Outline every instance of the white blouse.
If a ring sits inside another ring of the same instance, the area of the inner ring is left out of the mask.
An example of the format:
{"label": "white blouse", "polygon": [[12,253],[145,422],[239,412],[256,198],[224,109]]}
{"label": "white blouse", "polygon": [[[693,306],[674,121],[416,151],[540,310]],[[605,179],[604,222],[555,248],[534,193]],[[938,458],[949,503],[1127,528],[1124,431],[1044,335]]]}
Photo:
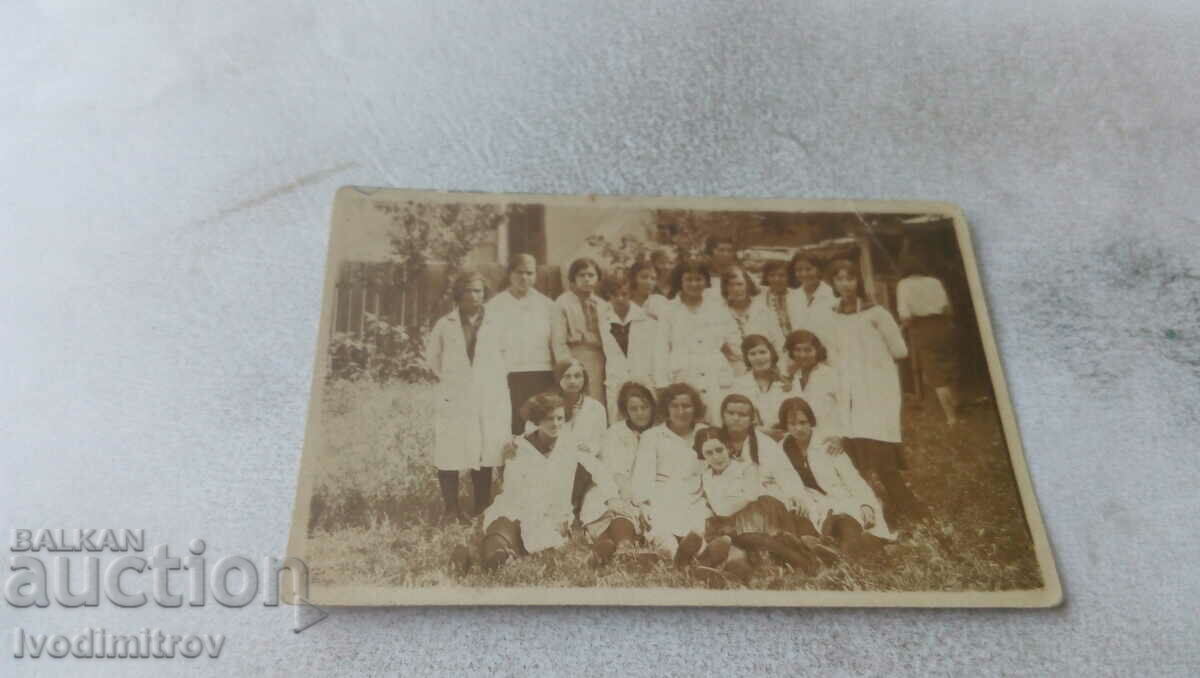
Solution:
{"label": "white blouse", "polygon": [[949,298],[943,285],[937,278],[925,276],[912,276],[901,279],[898,283],[896,292],[897,314],[902,321],[910,318],[944,314],[948,312],[950,308]]}
{"label": "white blouse", "polygon": [[592,455],[581,451],[569,432],[558,437],[554,447],[548,455],[544,455],[524,436],[518,437],[515,455],[505,466],[502,492],[485,512],[485,526],[500,517],[520,522],[522,540],[527,550],[532,553],[563,545],[566,541],[566,530],[573,518],[572,495],[577,466],[582,464],[605,496],[612,496],[616,491],[611,478],[604,466]]}
{"label": "white blouse", "polygon": [[552,335],[552,319],[555,308],[553,302],[535,289],[531,289],[519,300],[508,289],[496,294],[487,304],[487,313],[498,321],[500,355],[507,372],[549,371],[553,368]]}

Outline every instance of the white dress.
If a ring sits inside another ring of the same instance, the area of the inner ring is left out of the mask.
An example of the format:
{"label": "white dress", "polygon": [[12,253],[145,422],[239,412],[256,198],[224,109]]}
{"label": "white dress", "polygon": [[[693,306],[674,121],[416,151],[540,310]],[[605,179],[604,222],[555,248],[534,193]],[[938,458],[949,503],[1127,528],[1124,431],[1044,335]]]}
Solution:
{"label": "white dress", "polygon": [[766,391],[761,390],[752,372],[748,372],[734,379],[730,392],[740,394],[750,399],[754,406],[759,419],[756,424],[764,428],[771,428],[776,424],[780,405],[786,398],[796,396],[795,391],[787,392],[783,390],[784,383],[778,380],[771,382]]}
{"label": "white dress", "polygon": [[[834,454],[830,452],[829,437],[826,432],[816,428],[812,435],[806,454],[814,478],[824,493],[813,493],[817,506],[817,515],[813,517],[813,524],[820,529],[830,509],[835,514],[843,513],[862,523],[862,507],[868,507],[874,516],[875,524],[866,531],[884,539],[894,540],[895,536],[885,521],[881,503],[869,484],[864,480],[852,461],[845,452]],[[785,445],[791,437],[785,439]]]}
{"label": "white dress", "polygon": [[704,535],[706,519],[711,515],[704,498],[701,486],[701,474],[703,467],[692,446],[697,428],[684,437],[678,436],[663,423],[646,431],[639,442],[633,477],[633,489],[635,500],[642,505],[642,512],[648,523],[646,539],[657,548],[674,551],[677,539],[691,532]]}
{"label": "white dress", "polygon": [[786,396],[803,398],[810,406],[816,418],[816,425],[831,435],[843,435],[847,403],[841,376],[838,370],[823,361],[817,364],[810,373],[806,384],[802,384],[800,372],[795,373],[792,391]]}
{"label": "white dress", "polygon": [[726,342],[739,342],[737,327],[723,304],[704,302],[691,309],[678,299],[673,301],[658,326],[658,347],[655,356],[656,385],[662,387],[684,381],[698,390],[709,412],[707,419],[714,422],[715,410],[724,394],[732,384],[733,373],[722,349]]}
{"label": "white dress", "polygon": [[876,305],[853,313],[834,313],[833,320],[837,365],[842,375],[847,401],[845,408],[844,430],[847,437],[864,438],[885,442],[901,443],[901,388],[896,360],[907,357],[907,348],[899,328],[889,311],[881,306]]}
{"label": "white dress", "polygon": [[728,518],[758,499],[764,494],[758,468],[747,460],[735,459],[719,474],[714,473],[712,469],[706,466],[702,473],[702,488],[707,504],[714,515],[724,518]]}
{"label": "white dress", "polygon": [[784,339],[776,314],[770,309],[761,295],[752,299],[743,320],[739,323],[738,316],[728,304],[722,304],[728,314],[736,332],[735,338],[731,343],[737,358],[729,361],[734,375],[740,376],[748,372],[741,350],[741,342],[747,336],[756,334],[764,336],[778,351],[783,345]]}
{"label": "white dress", "polygon": [[505,368],[499,350],[501,318],[489,308],[485,312],[476,340],[474,360],[469,360],[460,314],[456,308],[436,322],[426,343],[426,358],[428,366],[438,377],[435,399],[433,464],[438,470],[457,471],[503,465],[502,448],[511,437],[511,414]]}
{"label": "white dress", "polygon": [[[607,470],[606,475],[612,478],[614,493],[608,493],[598,484],[591,486],[584,497],[580,514],[580,520],[594,536],[606,529],[611,518],[618,515],[629,518],[636,528],[640,527],[640,512],[634,503],[633,476],[641,434],[629,428],[628,423],[622,420],[609,427],[597,457],[600,464]],[[609,507],[608,502],[614,499],[624,500],[618,508]]]}
{"label": "white dress", "polygon": [[621,386],[630,381],[639,383],[654,391],[654,361],[657,337],[657,322],[642,308],[631,302],[625,320],[630,325],[627,352],[623,352],[612,332],[611,324],[622,322],[610,308],[606,316],[600,318],[600,330],[605,357],[605,388],[609,418],[614,424],[619,417],[617,402]]}
{"label": "white dress", "polygon": [[522,435],[517,440],[517,448],[513,458],[506,464],[502,492],[485,512],[484,525],[489,525],[499,517],[520,522],[522,542],[530,554],[563,545],[567,540],[567,531],[573,519],[571,498],[577,466],[582,464],[591,474],[594,482],[608,494],[615,491],[604,467],[591,455],[580,451],[569,433],[559,435],[553,450],[547,455],[543,455]]}
{"label": "white dress", "polygon": [[828,347],[832,339],[832,323],[833,309],[838,300],[830,286],[822,280],[818,286],[810,302],[803,288],[793,289],[789,297],[789,316],[791,320],[793,331],[802,329],[813,333]]}

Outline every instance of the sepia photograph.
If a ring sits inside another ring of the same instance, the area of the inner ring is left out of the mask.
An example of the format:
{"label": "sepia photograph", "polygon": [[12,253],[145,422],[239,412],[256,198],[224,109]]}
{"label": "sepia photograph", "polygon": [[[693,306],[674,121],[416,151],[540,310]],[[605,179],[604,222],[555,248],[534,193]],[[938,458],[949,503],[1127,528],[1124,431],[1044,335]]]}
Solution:
{"label": "sepia photograph", "polygon": [[959,209],[945,203],[536,196],[343,188],[335,201],[308,424],[288,552],[309,566],[309,601],[338,605],[477,604],[1048,606],[1061,602],[1060,584],[1029,480],[965,222]]}

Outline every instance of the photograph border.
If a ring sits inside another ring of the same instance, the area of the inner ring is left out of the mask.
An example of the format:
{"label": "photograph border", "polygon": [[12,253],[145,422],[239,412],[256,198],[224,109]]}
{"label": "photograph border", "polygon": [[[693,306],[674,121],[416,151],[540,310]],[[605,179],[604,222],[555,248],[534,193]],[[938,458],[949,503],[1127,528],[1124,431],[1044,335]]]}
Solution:
{"label": "photograph border", "polygon": [[535,204],[608,208],[731,211],[838,212],[861,214],[896,213],[937,214],[951,219],[967,279],[1011,465],[1043,583],[1040,589],[1001,591],[912,591],[908,592],[715,590],[675,588],[491,588],[459,587],[415,588],[356,585],[308,585],[307,603],[336,606],[513,605],[817,607],[1057,607],[1063,600],[1061,583],[1030,476],[981,281],[972,241],[962,210],[952,203],[923,201],[765,199],[755,198],[580,196],[341,187],[335,195],[324,278],[320,316],[304,442],[286,555],[305,560],[317,448],[322,437],[321,398],[338,271],[348,239],[349,217],[345,212],[346,198],[352,195],[386,200],[449,203]]}

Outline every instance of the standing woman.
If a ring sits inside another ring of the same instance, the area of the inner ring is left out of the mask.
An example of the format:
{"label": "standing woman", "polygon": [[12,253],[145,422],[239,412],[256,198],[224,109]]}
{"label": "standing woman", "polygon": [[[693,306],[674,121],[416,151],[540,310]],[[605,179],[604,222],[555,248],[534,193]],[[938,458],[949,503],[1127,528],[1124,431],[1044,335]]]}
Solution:
{"label": "standing woman", "polygon": [[568,269],[568,282],[571,288],[559,296],[555,304],[552,326],[552,343],[556,360],[561,361],[570,356],[581,362],[590,377],[588,395],[600,403],[605,403],[605,359],[601,335],[601,318],[606,318],[611,312],[607,303],[595,293],[601,279],[601,271],[597,262],[589,258],[581,258],[574,261]]}
{"label": "standing woman", "polygon": [[[594,456],[580,451],[573,443],[571,434],[563,430],[565,414],[562,398],[553,392],[533,396],[523,407],[523,418],[537,424],[533,432],[518,437],[513,457],[506,464],[504,489],[485,513],[481,557],[484,570],[493,570],[511,557],[558,547],[566,543],[572,516],[571,493],[577,468],[585,467],[605,494],[615,495],[610,478]],[[453,557],[460,562],[459,550],[466,551],[460,546]]]}
{"label": "standing woman", "polygon": [[674,299],[677,291],[672,284],[672,274],[677,264],[675,251],[670,249],[660,249],[652,252],[650,256],[650,261],[656,273],[654,292],[669,300]]}
{"label": "standing woman", "polygon": [[722,285],[721,281],[723,276],[732,269],[737,268],[739,264],[737,254],[736,245],[731,237],[723,235],[715,235],[708,238],[705,244],[705,252],[710,268],[710,282],[707,294],[715,301],[720,301],[717,296],[721,289]]}
{"label": "standing woman", "polygon": [[957,409],[958,399],[952,386],[957,370],[957,358],[954,338],[955,332],[952,309],[946,289],[939,279],[930,275],[925,264],[911,253],[901,258],[900,266],[904,276],[897,285],[897,311],[902,325],[908,330],[912,351],[917,358],[922,381],[936,393],[949,426],[958,424]]}
{"label": "standing woman", "polygon": [[896,525],[906,518],[923,513],[914,495],[902,476],[901,389],[896,361],[907,357],[907,347],[891,313],[864,295],[861,271],[853,261],[842,259],[831,263],[832,281],[840,297],[833,316],[833,327],[838,347],[839,364],[847,399],[844,426],[848,451],[861,473],[868,478],[875,475],[884,490],[883,502],[887,523]]}
{"label": "standing woman", "polygon": [[520,415],[520,407],[533,395],[554,389],[556,383],[552,371],[554,360],[551,339],[551,320],[554,309],[553,302],[533,287],[536,276],[536,260],[530,254],[513,254],[509,266],[508,287],[487,303],[487,314],[496,319],[499,329],[498,343],[509,391],[511,435],[518,435],[524,432],[524,421]]}
{"label": "standing woman", "polygon": [[[640,259],[628,270],[628,277],[631,300],[649,314],[652,319],[658,320],[670,304],[668,296],[661,293],[658,288],[659,274],[652,262],[645,259]],[[669,274],[665,284],[670,287]]]}
{"label": "standing woman", "polygon": [[477,272],[465,272],[455,279],[452,290],[455,308],[435,323],[427,344],[427,363],[438,379],[434,425],[435,435],[434,463],[444,503],[444,520],[466,521],[458,503],[460,471],[471,470],[474,494],[474,514],[481,514],[491,500],[492,469],[502,464],[501,449],[508,438],[510,426],[506,373],[502,364],[498,343],[501,320],[485,308],[484,301],[487,291],[486,279]]}
{"label": "standing woman", "polygon": [[[731,342],[734,347],[740,347],[743,340],[748,336],[755,334],[765,336],[774,346],[782,346],[783,338],[777,320],[768,308],[762,298],[757,296],[758,290],[747,272],[740,268],[734,267],[727,270],[720,278],[720,290],[724,305],[733,323],[736,334]],[[730,366],[735,377],[740,376],[748,370],[739,350],[730,357]]]}
{"label": "standing woman", "polygon": [[841,377],[838,370],[829,364],[827,348],[815,334],[807,330],[797,330],[788,336],[785,348],[790,357],[793,371],[790,382],[792,387],[791,395],[801,397],[814,409],[816,416],[822,423],[822,430],[831,435],[843,436],[846,402]]}
{"label": "standing woman", "polygon": [[665,388],[658,402],[660,424],[646,431],[640,438],[633,473],[632,488],[635,499],[648,523],[646,538],[657,549],[674,553],[679,548],[681,540],[690,534],[703,535],[709,512],[701,487],[701,464],[692,447],[696,431],[704,427],[705,405],[696,389],[685,383],[675,383]]}
{"label": "standing woman", "polygon": [[724,391],[732,385],[733,374],[730,367],[730,360],[738,357],[735,347],[740,344],[736,326],[721,302],[706,302],[705,291],[709,283],[709,274],[706,264],[690,259],[679,265],[673,274],[673,286],[679,290],[678,297],[660,319],[657,351],[655,355],[656,385],[687,383],[695,389],[714,414]]}
{"label": "standing woman", "polygon": [[[607,407],[610,419],[615,422],[618,410],[618,393],[623,384],[632,381],[654,387],[654,361],[657,336],[657,321],[639,304],[630,298],[636,277],[633,272],[639,270],[636,266],[628,273],[618,269],[602,282],[602,292],[609,303],[609,314],[602,318],[600,329],[605,358]],[[653,270],[648,265],[640,269],[640,273],[653,275]],[[670,304],[659,295],[649,295],[651,299],[660,299],[665,304]],[[654,285],[651,277],[648,286]]]}
{"label": "standing woman", "polygon": [[607,563],[622,543],[631,542],[640,531],[641,513],[636,504],[632,481],[637,452],[643,434],[654,425],[655,402],[650,390],[641,383],[628,382],[619,387],[615,412],[619,412],[619,419],[611,425],[605,435],[597,457],[613,481],[617,494],[609,497],[599,485],[591,486],[584,497],[580,517],[581,522],[594,540],[592,564],[599,566]]}
{"label": "standing woman", "polygon": [[[785,338],[794,330],[791,315],[793,302],[791,298],[794,294],[789,285],[789,264],[783,261],[771,260],[764,265],[762,273],[763,302],[779,326],[780,337]],[[786,354],[780,343],[775,349],[786,358]]]}
{"label": "standing woman", "polygon": [[790,301],[789,313],[793,330],[806,329],[822,338],[826,342],[830,341],[833,308],[837,301],[834,291],[821,277],[821,269],[818,260],[811,255],[798,251],[793,257],[789,265],[789,284],[793,289]]}
{"label": "standing woman", "polygon": [[[787,375],[782,375],[778,367],[779,358],[774,345],[762,335],[753,334],[746,337],[741,344],[741,352],[748,372],[735,379],[730,393],[740,394],[750,400],[759,416],[755,423],[770,435],[773,422],[765,420],[776,412],[784,399],[789,396]],[[777,433],[782,436],[782,430]]]}

